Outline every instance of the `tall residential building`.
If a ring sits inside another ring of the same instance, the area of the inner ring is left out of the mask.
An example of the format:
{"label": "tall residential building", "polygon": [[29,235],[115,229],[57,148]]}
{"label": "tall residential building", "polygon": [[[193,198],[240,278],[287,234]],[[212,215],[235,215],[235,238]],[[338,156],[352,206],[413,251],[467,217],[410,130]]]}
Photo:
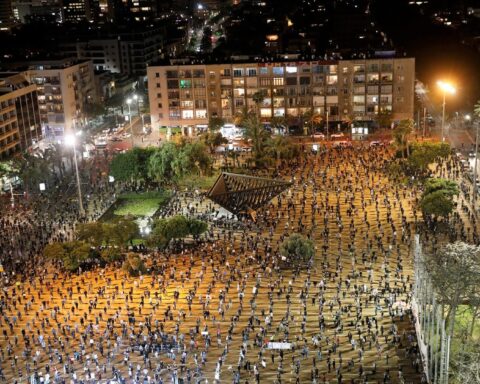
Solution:
{"label": "tall residential building", "polygon": [[60,0],[12,0],[13,13],[16,20],[22,23],[26,23],[30,20],[45,20],[57,22],[62,22],[62,9]]}
{"label": "tall residential building", "polygon": [[100,14],[100,9],[99,0],[62,0],[63,21],[68,22],[73,22],[73,23],[86,20],[92,22],[97,20]]}
{"label": "tall residential building", "polygon": [[13,18],[12,5],[11,0],[1,0],[0,3],[0,31],[3,30],[8,30],[12,27],[13,23]]}
{"label": "tall residential building", "polygon": [[139,31],[131,30],[120,30],[112,32],[107,32],[102,36],[96,37],[92,37],[79,41],[61,44],[62,52],[67,56],[75,56],[79,59],[88,59],[92,60],[95,70],[106,70],[115,73],[123,73],[138,76],[145,76],[147,65],[159,60],[162,54],[165,33],[163,29],[155,27],[153,28],[145,28]]}
{"label": "tall residential building", "polygon": [[30,83],[22,73],[0,73],[0,160],[6,159],[28,149],[31,145],[40,140],[42,135],[37,93],[36,85]]}
{"label": "tall residential building", "polygon": [[86,105],[97,101],[93,67],[92,62],[88,60],[80,61],[72,58],[68,59],[11,64],[10,68],[21,70],[29,82],[36,85],[37,91],[41,125],[45,136],[61,136],[72,129],[74,122],[78,125],[83,125]]}
{"label": "tall residential building", "polygon": [[287,62],[210,64],[150,66],[147,71],[152,126],[157,127],[163,126],[172,127],[176,126],[198,128],[207,124],[210,117],[218,116],[228,121],[233,121],[234,116],[245,109],[252,110],[256,108],[253,96],[256,92],[262,92],[265,97],[259,109],[261,118],[266,121],[274,117],[297,117],[312,111],[325,116],[328,111],[330,121],[373,121],[380,112],[391,112],[394,120],[413,118],[414,98],[415,61],[412,57],[411,58]]}

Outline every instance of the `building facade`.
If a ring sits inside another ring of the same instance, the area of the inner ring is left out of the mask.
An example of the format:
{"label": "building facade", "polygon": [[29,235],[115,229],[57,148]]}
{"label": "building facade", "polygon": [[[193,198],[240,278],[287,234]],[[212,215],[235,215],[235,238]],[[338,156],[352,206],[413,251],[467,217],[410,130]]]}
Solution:
{"label": "building facade", "polygon": [[100,15],[100,9],[99,0],[61,0],[62,5],[63,17],[62,16],[63,21],[68,22],[74,23],[84,21],[88,21],[92,22],[97,21]]}
{"label": "building facade", "polygon": [[13,13],[11,0],[1,0],[0,3],[0,31],[4,30],[8,30],[12,27],[13,23]]}
{"label": "building facade", "polygon": [[62,8],[59,0],[12,0],[12,5],[14,17],[17,20],[21,23],[26,23],[30,21],[49,21],[62,22]]}
{"label": "building facade", "polygon": [[88,60],[80,61],[73,59],[64,59],[52,61],[32,62],[27,64],[28,69],[24,72],[29,81],[37,86],[41,123],[46,137],[53,136],[60,136],[72,130],[74,124],[82,125],[85,117],[84,112],[87,104],[96,102],[97,98],[94,78],[93,63]]}
{"label": "building facade", "polygon": [[123,73],[135,76],[145,76],[147,66],[151,63],[160,59],[163,50],[164,38],[165,34],[162,28],[153,28],[140,31],[122,31],[115,33],[110,33],[101,38],[93,37],[86,40],[61,44],[62,52],[69,57],[74,56],[80,59],[88,59],[92,61],[95,70],[103,71],[104,70],[114,73]]}
{"label": "building facade", "polygon": [[267,122],[274,117],[296,117],[312,112],[325,116],[328,112],[330,121],[373,121],[382,112],[391,113],[393,120],[413,118],[414,102],[415,59],[411,58],[396,58],[392,59],[378,59],[300,62],[238,63],[201,65],[150,66],[147,71],[152,127],[194,127],[207,125],[210,117],[220,117],[227,121],[233,121],[234,117],[246,109],[251,110],[256,108],[253,95],[258,92],[263,92],[264,98],[259,108],[261,119]]}
{"label": "building facade", "polygon": [[36,86],[28,81],[24,74],[0,74],[0,160],[4,160],[26,150],[41,139],[42,135],[40,114],[39,113],[38,98]]}

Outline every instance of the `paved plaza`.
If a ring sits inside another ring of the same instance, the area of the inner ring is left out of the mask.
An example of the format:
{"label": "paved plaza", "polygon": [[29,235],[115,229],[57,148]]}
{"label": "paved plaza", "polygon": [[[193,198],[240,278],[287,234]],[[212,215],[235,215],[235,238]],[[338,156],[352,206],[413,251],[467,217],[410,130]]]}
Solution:
{"label": "paved plaza", "polygon": [[[308,155],[280,168],[278,178],[293,182],[293,187],[259,212],[256,223],[217,219],[218,207],[201,195],[194,197],[177,195],[168,207],[169,213],[184,212],[222,223],[212,226],[207,240],[195,244],[188,240],[180,251],[144,255],[152,273],[136,278],[129,277],[119,268],[112,267],[67,276],[50,266],[39,276],[4,289],[2,296],[1,341],[2,376],[7,383],[49,382],[58,383],[311,383],[422,383],[421,364],[416,351],[414,334],[408,307],[413,282],[411,248],[417,215],[413,208],[418,197],[415,188],[389,181],[383,171],[391,155],[385,148],[330,149],[327,153]],[[315,241],[316,254],[313,264],[297,270],[281,261],[278,251],[280,242],[292,233],[301,233]],[[290,343],[290,350],[269,349],[269,342]]]}

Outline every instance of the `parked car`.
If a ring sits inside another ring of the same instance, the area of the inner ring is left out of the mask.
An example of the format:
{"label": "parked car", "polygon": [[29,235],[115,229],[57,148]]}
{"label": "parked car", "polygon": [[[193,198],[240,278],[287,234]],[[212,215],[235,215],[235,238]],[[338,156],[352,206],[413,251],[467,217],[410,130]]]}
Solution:
{"label": "parked car", "polygon": [[314,138],[316,139],[325,140],[325,135],[323,133],[319,132],[315,132],[313,135]]}
{"label": "parked car", "polygon": [[335,133],[331,135],[332,140],[333,139],[342,138],[344,137],[344,134],[341,132],[337,133]]}

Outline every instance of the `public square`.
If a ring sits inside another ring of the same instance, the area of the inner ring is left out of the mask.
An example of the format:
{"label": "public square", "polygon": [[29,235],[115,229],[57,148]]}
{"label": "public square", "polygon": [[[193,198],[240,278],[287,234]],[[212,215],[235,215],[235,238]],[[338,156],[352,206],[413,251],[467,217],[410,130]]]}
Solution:
{"label": "public square", "polygon": [[[151,272],[134,279],[119,268],[112,266],[67,276],[49,263],[37,267],[38,274],[4,289],[2,300],[2,373],[7,383],[27,383],[34,374],[54,382],[95,383],[110,382],[135,383],[206,382],[215,383],[362,383],[421,383],[421,368],[409,306],[412,284],[411,242],[418,216],[414,209],[418,191],[413,187],[387,179],[386,168],[393,151],[388,147],[357,146],[306,154],[282,166],[277,178],[293,182],[293,186],[257,213],[257,222],[214,218],[220,208],[202,195],[177,193],[167,208],[168,214],[185,213],[210,220],[210,229],[205,239],[198,242],[186,241],[184,248],[162,253],[150,252],[144,256]],[[281,262],[278,252],[279,243],[291,233],[300,233],[314,240],[316,251],[313,264],[297,268]],[[289,342],[292,350],[268,349],[268,342]]]}

